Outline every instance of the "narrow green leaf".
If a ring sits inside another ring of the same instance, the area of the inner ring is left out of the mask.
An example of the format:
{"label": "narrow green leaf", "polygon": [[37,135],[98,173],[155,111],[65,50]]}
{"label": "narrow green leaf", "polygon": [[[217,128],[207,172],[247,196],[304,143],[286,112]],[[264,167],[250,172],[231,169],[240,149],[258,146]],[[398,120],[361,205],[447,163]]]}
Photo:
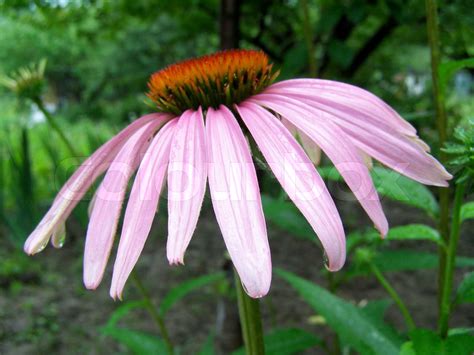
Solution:
{"label": "narrow green leaf", "polygon": [[470,303],[474,302],[474,272],[470,272],[472,273],[467,274],[462,281],[457,291],[456,296],[456,303],[462,304],[463,303]]}
{"label": "narrow green leaf", "polygon": [[286,280],[314,310],[324,317],[331,328],[341,336],[353,347],[359,352],[366,353],[367,348],[378,355],[382,353],[387,355],[399,353],[398,346],[385,336],[382,331],[367,318],[357,307],[346,301],[330,293],[326,290],[289,272],[277,269],[276,274]]}
{"label": "narrow green leaf", "polygon": [[472,327],[470,328],[453,328],[449,329],[448,334],[448,335],[452,336],[450,335],[470,334],[473,335],[474,333],[474,328]]}
{"label": "narrow green leaf", "polygon": [[213,355],[215,354],[214,341],[214,335],[212,334],[210,334],[206,340],[198,354],[199,355]]}
{"label": "narrow green leaf", "polygon": [[124,317],[131,311],[138,308],[145,308],[145,302],[143,301],[130,301],[120,304],[120,306],[116,308],[110,316],[108,321],[106,327],[112,327],[116,326],[120,319]]}
{"label": "narrow green leaf", "polygon": [[397,330],[384,320],[385,315],[388,309],[394,302],[390,299],[384,299],[368,302],[365,307],[360,308],[361,313],[383,333],[385,337],[389,339],[398,346],[402,346],[403,340],[397,331]]}
{"label": "narrow green leaf", "polygon": [[435,197],[427,187],[415,181],[401,175],[394,171],[379,167],[374,167],[372,170],[372,177],[377,190],[381,195],[389,198],[424,210],[431,216],[437,216],[439,207]]}
{"label": "narrow green leaf", "polygon": [[474,58],[468,58],[468,59],[448,61],[440,64],[438,71],[440,79],[440,83],[441,89],[444,93],[448,83],[456,72],[464,68],[474,68]]}
{"label": "narrow green leaf", "polygon": [[266,219],[278,227],[289,232],[293,235],[307,240],[316,241],[315,233],[307,221],[293,204],[289,201],[276,199],[269,196],[263,195],[262,198],[262,203]]}
{"label": "narrow green leaf", "polygon": [[456,334],[448,337],[446,341],[445,350],[445,355],[472,355],[474,352],[474,336],[470,334]]}
{"label": "narrow green leaf", "polygon": [[473,219],[474,217],[474,202],[467,202],[469,203],[465,203],[461,208],[461,221],[464,221],[468,219]]}
{"label": "narrow green leaf", "polygon": [[[385,196],[393,200],[422,209],[433,217],[437,215],[439,208],[435,197],[427,187],[419,183],[401,175],[394,171],[380,167],[374,167],[371,171],[372,178],[375,186],[378,192],[381,196]],[[320,167],[318,170],[323,178],[336,181],[342,181],[342,178],[334,167]]]}
{"label": "narrow green leaf", "polygon": [[427,354],[432,355],[470,355],[474,350],[474,337],[469,334],[459,334],[451,335],[446,339],[442,339],[438,334],[431,330],[419,328],[413,331],[410,334],[411,341],[407,343],[403,344],[400,355],[423,355]]}
{"label": "narrow green leaf", "polygon": [[[438,267],[438,255],[424,252],[418,252],[410,250],[402,250],[385,250],[377,252],[373,261],[382,272],[389,272],[406,271],[426,269],[433,269]],[[456,267],[474,267],[474,258],[464,257],[456,257]],[[369,269],[353,269],[348,271],[350,277],[356,276],[369,273]]]}
{"label": "narrow green leaf", "polygon": [[413,349],[417,355],[420,354],[441,355],[443,350],[443,342],[439,335],[431,330],[423,329],[417,329],[410,333],[410,337],[412,340],[413,345]]}
{"label": "narrow green leaf", "polygon": [[159,338],[150,334],[126,328],[107,326],[101,329],[102,333],[113,338],[118,342],[126,346],[129,350],[138,355],[149,354],[167,354],[167,349],[165,343]]}
{"label": "narrow green leaf", "polygon": [[387,240],[428,240],[440,245],[444,246],[445,245],[438,231],[433,228],[426,225],[420,224],[411,224],[407,225],[394,227],[390,229],[387,235]]}
{"label": "narrow green leaf", "polygon": [[222,272],[206,275],[186,281],[180,284],[169,291],[166,295],[161,302],[159,306],[159,311],[163,317],[166,313],[175,303],[183,298],[190,293],[200,288],[218,281],[219,280],[223,279],[224,275]]}
{"label": "narrow green leaf", "polygon": [[[322,340],[310,333],[304,330],[296,328],[286,328],[282,329],[276,329],[264,336],[265,352],[266,355],[288,355],[295,354],[322,344]],[[245,355],[245,348],[240,348],[232,353],[232,355]]]}

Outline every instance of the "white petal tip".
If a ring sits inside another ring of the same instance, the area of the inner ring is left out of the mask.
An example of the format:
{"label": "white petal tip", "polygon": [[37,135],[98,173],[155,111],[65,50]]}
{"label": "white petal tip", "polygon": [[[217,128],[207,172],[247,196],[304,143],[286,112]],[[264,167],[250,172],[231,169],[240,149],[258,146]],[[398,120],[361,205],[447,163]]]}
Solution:
{"label": "white petal tip", "polygon": [[388,224],[385,224],[381,226],[375,226],[379,233],[381,238],[384,239],[386,236],[388,232],[389,227]]}
{"label": "white petal tip", "polygon": [[244,288],[244,289],[248,295],[252,298],[257,299],[262,298],[267,295],[269,291],[269,287],[264,290],[255,290],[252,292],[247,291],[245,287]]}
{"label": "white petal tip", "polygon": [[90,280],[85,278],[84,280],[84,284],[86,288],[86,289],[91,290],[95,290],[100,284],[100,280]]}
{"label": "white petal tip", "polygon": [[169,265],[172,266],[179,266],[183,265],[184,267],[184,261],[181,259],[172,259],[174,260],[169,260]]}
{"label": "white petal tip", "polygon": [[121,294],[113,294],[111,293],[110,295],[113,300],[115,301],[119,301],[119,302],[123,301],[123,298]]}
{"label": "white petal tip", "polygon": [[256,282],[258,282],[257,284],[253,279],[251,286],[247,287],[242,281],[242,284],[243,288],[248,295],[252,298],[256,299],[261,298],[267,295],[270,289],[271,283],[271,276],[269,276]]}
{"label": "white petal tip", "polygon": [[168,261],[170,266],[175,266],[184,265],[184,255],[174,255],[176,254],[169,253],[167,256]]}
{"label": "white petal tip", "polygon": [[326,261],[325,266],[328,271],[332,272],[336,272],[340,270],[341,270],[345,263],[345,252],[344,255],[337,259],[336,257],[333,261],[330,261],[332,260]]}
{"label": "white petal tip", "polygon": [[33,243],[28,241],[28,239],[25,243],[24,248],[24,252],[29,255],[31,256],[36,254],[44,250],[49,241],[49,237],[48,239],[42,242],[37,242]]}

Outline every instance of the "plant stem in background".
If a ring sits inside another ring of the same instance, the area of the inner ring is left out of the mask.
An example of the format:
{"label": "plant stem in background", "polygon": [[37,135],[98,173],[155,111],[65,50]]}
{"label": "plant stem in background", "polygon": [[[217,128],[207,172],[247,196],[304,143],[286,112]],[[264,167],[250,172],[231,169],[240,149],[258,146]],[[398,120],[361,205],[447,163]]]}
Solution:
{"label": "plant stem in background", "polygon": [[36,104],[38,108],[44,115],[45,116],[48,123],[55,132],[59,135],[61,139],[67,147],[70,152],[74,157],[78,157],[79,156],[66,136],[51,114],[45,107],[41,99],[42,98],[35,98],[31,100]]}
{"label": "plant stem in background", "polygon": [[173,345],[169,336],[164,320],[159,313],[154,305],[148,292],[135,271],[132,270],[131,277],[135,284],[142,297],[146,307],[149,313],[155,322],[159,329],[162,337],[167,347],[169,354],[173,354]]}
{"label": "plant stem in background", "polygon": [[374,263],[370,263],[370,268],[374,275],[380,283],[385,289],[394,301],[400,310],[405,320],[408,330],[411,331],[415,329],[416,327],[415,323],[406,306],[394,288],[390,284],[387,279],[386,279],[378,268]]}
{"label": "plant stem in background", "polygon": [[[436,0],[426,0],[427,32],[431,55],[431,67],[433,87],[433,96],[436,113],[437,126],[439,146],[443,147],[447,139],[447,121],[445,107],[445,96],[440,86],[439,70],[440,60],[440,54],[437,4]],[[448,244],[449,232],[449,188],[439,188],[439,197],[440,211],[438,225],[439,232],[446,244]],[[444,288],[443,284],[445,277],[444,273],[446,262],[446,253],[444,249],[440,247],[439,252],[439,257],[438,288],[439,314],[441,317],[441,293]],[[443,165],[446,161],[446,155],[442,150],[440,153],[440,160]]]}
{"label": "plant stem in background", "polygon": [[237,272],[234,269],[236,291],[237,295],[239,312],[242,334],[247,355],[260,355],[265,353],[264,348],[263,335],[263,331],[260,310],[259,300],[249,297],[244,290]]}
{"label": "plant stem in background", "polygon": [[301,8],[303,24],[303,29],[307,50],[308,54],[308,58],[309,76],[313,78],[317,76],[317,66],[316,59],[314,55],[314,50],[312,30],[311,21],[310,22],[308,0],[300,0],[300,4]]}
{"label": "plant stem in background", "polygon": [[461,209],[463,201],[465,189],[465,183],[461,183],[456,186],[451,225],[451,233],[447,250],[446,268],[444,273],[445,277],[441,297],[441,311],[439,323],[439,330],[442,337],[446,337],[448,332],[449,324],[449,318],[451,310],[451,297],[453,282],[453,275],[455,268],[455,263],[458,244],[460,236],[461,214]]}

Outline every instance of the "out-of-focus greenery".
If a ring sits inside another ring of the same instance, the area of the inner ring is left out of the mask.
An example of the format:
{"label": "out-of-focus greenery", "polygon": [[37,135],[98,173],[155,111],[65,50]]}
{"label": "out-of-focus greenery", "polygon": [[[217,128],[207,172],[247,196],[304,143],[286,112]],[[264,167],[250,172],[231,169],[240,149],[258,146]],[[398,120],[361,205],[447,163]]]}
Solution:
{"label": "out-of-focus greenery", "polygon": [[[186,58],[212,53],[219,49],[219,0],[116,0],[0,0],[0,76],[8,75],[22,68],[47,59],[42,100],[82,157],[74,157],[33,104],[0,85],[0,236],[10,239],[9,248],[19,250],[25,238],[38,222],[63,182],[81,160],[131,120],[153,109],[145,104],[146,83],[151,73],[167,65]],[[436,154],[439,152],[432,99],[430,52],[427,42],[424,0],[402,0],[311,0],[306,1],[294,0],[242,0],[239,24],[240,47],[263,49],[281,71],[279,80],[311,76],[349,82],[366,88],[384,99],[414,125]],[[448,126],[450,132],[474,118],[472,58],[474,54],[474,20],[471,0],[439,1],[443,91],[447,98]],[[348,280],[371,275],[374,267],[383,273],[437,268],[439,262],[436,253],[408,250],[389,250],[388,245],[398,241],[444,245],[437,230],[414,222],[391,229],[385,241],[381,241],[373,229],[348,233],[347,244],[350,266],[329,281],[332,291]],[[294,275],[279,270],[278,275],[292,285],[340,336],[343,350],[350,347],[363,352],[384,346],[387,353],[398,351],[403,339],[381,323],[389,303],[369,304],[362,309]],[[419,208],[436,221],[439,205],[432,190],[377,166],[372,172],[380,196]],[[263,202],[268,223],[301,238],[315,240],[313,231],[293,205],[281,196],[281,189],[268,173],[262,178]],[[163,349],[162,341],[139,332],[116,326],[117,320],[143,303],[132,302],[118,308],[102,332],[133,349]],[[13,292],[21,287],[20,275],[34,278],[40,275],[39,266],[20,253],[9,255],[8,251],[1,254],[0,275]],[[320,339],[302,329],[275,329],[264,337],[267,348],[280,347],[291,353],[320,345]],[[168,308],[191,292],[210,285],[224,289],[215,293],[226,295],[230,287],[219,272],[188,281],[171,290],[164,299],[160,309],[163,317]],[[472,302],[472,273],[465,278],[458,292],[457,303]],[[407,351],[418,346],[434,334],[417,330],[404,345]],[[86,225],[88,200],[80,204],[72,218],[79,221],[81,236]],[[327,165],[318,169],[325,179],[335,184],[342,180]],[[460,215],[469,220],[474,215],[472,202],[464,205]],[[456,267],[473,267],[474,259],[466,257],[457,259]],[[361,327],[348,323],[347,314],[357,321]],[[451,336],[440,344],[448,349]],[[48,326],[53,335],[59,330]],[[285,343],[288,338],[296,339],[294,343]],[[307,45],[309,36],[313,47]]]}

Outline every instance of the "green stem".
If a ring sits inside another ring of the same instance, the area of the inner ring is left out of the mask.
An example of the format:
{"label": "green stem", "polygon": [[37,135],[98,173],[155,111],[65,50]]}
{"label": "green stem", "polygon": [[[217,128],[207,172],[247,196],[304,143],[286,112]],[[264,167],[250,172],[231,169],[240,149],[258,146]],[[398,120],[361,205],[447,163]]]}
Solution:
{"label": "green stem", "polygon": [[370,266],[371,269],[376,278],[385,289],[394,301],[400,310],[405,320],[408,330],[411,331],[416,328],[416,326],[411,315],[410,314],[406,306],[394,288],[390,284],[375,264],[371,263]]}
{"label": "green stem", "polygon": [[308,55],[309,77],[317,77],[317,66],[316,59],[314,56],[314,48],[313,41],[312,28],[310,19],[309,14],[309,6],[307,0],[300,0],[300,4],[303,18],[303,30],[307,49]]}
{"label": "green stem", "polygon": [[74,157],[78,157],[79,156],[75,150],[71,143],[66,136],[51,114],[45,107],[41,99],[39,98],[34,98],[33,101],[37,106],[40,111],[44,114],[48,123],[51,127],[60,137],[70,152]]}
{"label": "green stem", "polygon": [[446,337],[448,332],[449,320],[451,309],[451,298],[453,283],[453,276],[455,268],[455,263],[458,244],[460,236],[461,216],[461,209],[463,201],[465,189],[465,184],[463,183],[457,185],[455,193],[452,219],[451,226],[451,233],[447,250],[447,255],[446,268],[444,273],[445,277],[443,285],[444,285],[442,292],[441,303],[441,312],[439,322],[439,332],[442,337]]}
{"label": "green stem", "polygon": [[262,355],[265,353],[264,348],[263,333],[261,317],[259,304],[259,300],[249,297],[244,290],[237,272],[234,269],[236,291],[237,295],[239,312],[242,334],[247,355]]}
{"label": "green stem", "polygon": [[[445,144],[447,137],[447,121],[445,107],[445,94],[441,88],[439,74],[440,57],[439,30],[437,4],[437,0],[425,0],[427,19],[427,32],[431,55],[431,67],[433,87],[433,96],[436,112],[436,118],[439,144],[441,148]],[[439,188],[439,197],[440,211],[438,227],[439,232],[446,244],[448,244],[449,234],[449,207],[450,201],[448,188]],[[443,283],[445,278],[444,271],[446,267],[446,253],[444,249],[439,248],[439,258],[438,283],[439,295],[438,299],[439,303],[439,313],[441,316],[441,299],[440,295],[444,287]],[[446,155],[442,150],[439,155],[442,163],[446,163]]]}
{"label": "green stem", "polygon": [[132,270],[131,277],[134,282],[136,287],[140,293],[143,299],[146,308],[158,327],[160,331],[162,337],[167,347],[169,354],[173,354],[173,345],[169,336],[164,320],[159,313],[153,303],[149,294],[149,293],[143,284],[135,271]]}

